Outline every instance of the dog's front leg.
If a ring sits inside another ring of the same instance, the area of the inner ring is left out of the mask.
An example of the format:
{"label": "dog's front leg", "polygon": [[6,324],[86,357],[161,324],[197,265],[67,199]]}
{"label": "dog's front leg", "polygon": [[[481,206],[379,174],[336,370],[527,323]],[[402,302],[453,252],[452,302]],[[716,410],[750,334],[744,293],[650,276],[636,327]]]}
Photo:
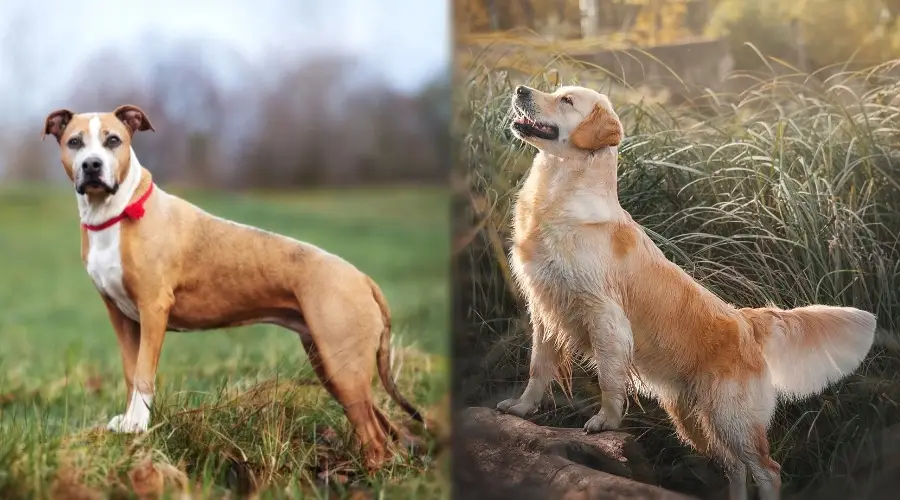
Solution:
{"label": "dog's front leg", "polygon": [[584,427],[585,432],[592,433],[616,429],[621,425],[629,370],[633,354],[633,338],[629,321],[620,307],[614,304],[605,304],[586,319],[585,324],[598,374],[598,379],[601,392],[601,407],[597,414],[590,418]]}
{"label": "dog's front leg", "polygon": [[158,302],[144,307],[139,306],[140,320],[140,338],[130,402],[125,413],[114,417],[107,427],[114,432],[142,432],[148,429],[150,421],[150,411],[155,391],[155,378],[160,354],[167,327],[170,304],[162,306]]}
{"label": "dog's front leg", "polygon": [[526,387],[521,397],[508,399],[497,404],[497,410],[523,418],[535,412],[543,399],[559,367],[561,360],[559,349],[553,340],[548,337],[544,324],[539,315],[532,313],[532,346],[529,379]]}
{"label": "dog's front leg", "polygon": [[126,387],[126,408],[130,404],[130,400],[133,389],[134,374],[138,356],[140,336],[140,325],[123,314],[112,301],[104,297],[104,302],[108,311],[109,318],[117,337],[120,349],[121,358]]}

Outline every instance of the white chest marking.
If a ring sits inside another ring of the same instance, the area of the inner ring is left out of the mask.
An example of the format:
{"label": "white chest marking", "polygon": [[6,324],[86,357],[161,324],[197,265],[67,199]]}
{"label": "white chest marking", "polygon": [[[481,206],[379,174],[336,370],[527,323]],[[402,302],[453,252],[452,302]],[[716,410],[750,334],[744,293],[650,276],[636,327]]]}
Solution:
{"label": "white chest marking", "polygon": [[112,300],[122,313],[133,320],[139,321],[139,314],[136,306],[127,293],[123,281],[123,270],[120,247],[120,225],[116,224],[101,231],[88,231],[89,248],[86,265],[87,270],[97,289]]}
{"label": "white chest marking", "polygon": [[[122,313],[133,320],[139,321],[138,309],[127,293],[124,284],[120,245],[120,235],[121,225],[118,223],[99,231],[87,231],[89,248],[86,260],[86,269],[97,289],[114,303]],[[129,169],[117,192],[100,203],[92,204],[87,195],[77,195],[80,218],[83,224],[99,225],[121,214],[131,199],[140,181],[142,168],[132,149],[130,155]],[[101,123],[99,117],[95,116],[90,119],[89,145],[84,148],[88,153],[99,155],[104,158],[104,179],[112,179],[120,166],[115,163],[115,158],[103,149],[100,141]],[[76,164],[80,164],[80,160],[76,157]]]}

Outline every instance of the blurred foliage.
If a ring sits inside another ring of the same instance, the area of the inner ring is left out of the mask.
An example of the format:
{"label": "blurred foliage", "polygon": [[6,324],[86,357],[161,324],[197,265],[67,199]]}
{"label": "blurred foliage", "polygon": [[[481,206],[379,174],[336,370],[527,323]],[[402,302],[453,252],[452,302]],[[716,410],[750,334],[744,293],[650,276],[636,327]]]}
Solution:
{"label": "blurred foliage", "polygon": [[[540,38],[552,44],[564,40],[573,43],[572,47],[554,47],[570,54],[617,49],[624,45],[643,47],[682,43],[703,38],[723,38],[728,41],[738,69],[758,69],[765,63],[758,53],[782,60],[806,72],[849,62],[856,68],[900,58],[900,0],[799,0],[791,2],[771,0],[461,0],[453,3],[458,39],[468,43],[482,44],[486,41],[510,43],[510,39]],[[585,23],[597,27],[586,36]]]}
{"label": "blurred foliage", "polygon": [[[138,104],[149,116],[156,131],[135,136],[134,147],[143,164],[161,181],[209,187],[303,187],[405,182],[443,183],[448,167],[449,81],[442,73],[416,91],[401,91],[379,76],[369,62],[337,51],[311,58],[284,62],[269,74],[260,75],[242,59],[210,45],[201,45],[188,40],[173,44],[170,50],[140,61],[141,69],[114,48],[99,53],[83,65],[81,74],[90,76],[77,81],[60,100],[72,111],[111,110],[124,103]],[[64,178],[58,162],[58,151],[47,142],[33,140],[37,125],[9,130],[0,141],[0,175],[14,179],[35,181]],[[223,84],[210,60],[217,58],[247,76],[238,87]],[[95,78],[115,71],[115,78]],[[27,50],[19,46],[10,52]]]}
{"label": "blurred foliage", "polygon": [[759,0],[752,2],[741,0],[719,0],[708,25],[707,32],[711,36],[727,38],[731,43],[738,68],[750,68],[759,65],[760,61],[744,43],[751,43],[763,54],[793,62],[797,61],[811,70],[853,61],[862,65],[886,61],[900,56],[900,28],[897,23],[897,16],[900,11],[900,2],[893,0],[802,0],[794,2],[783,2],[779,0]]}
{"label": "blurred foliage", "polygon": [[[454,16],[457,33],[461,35],[519,29],[525,29],[556,38],[576,38],[581,36],[582,3],[577,0],[459,0],[454,3]],[[597,19],[604,36],[616,34],[639,46],[675,42],[692,35],[698,24],[693,19],[697,12],[705,9],[706,2],[699,0],[594,0],[598,12]]]}
{"label": "blurred foliage", "polygon": [[748,2],[741,0],[720,0],[712,15],[706,32],[713,37],[725,37],[730,43],[736,66],[742,68],[751,67],[760,63],[760,60],[745,43],[750,42],[763,53],[784,59],[793,59],[793,37],[791,24],[784,22],[789,7],[777,0],[759,0],[755,2]]}
{"label": "blurred foliage", "polygon": [[634,25],[631,30],[639,40],[644,41],[640,45],[653,45],[676,42],[690,35],[685,24],[685,17],[687,13],[687,5],[694,0],[618,0],[613,3],[640,6],[636,16]]}
{"label": "blurred foliage", "polygon": [[459,34],[480,33],[518,28],[535,29],[543,25],[561,24],[567,21],[577,25],[579,14],[579,0],[546,0],[542,1],[524,0],[458,0],[453,2],[455,28]]}

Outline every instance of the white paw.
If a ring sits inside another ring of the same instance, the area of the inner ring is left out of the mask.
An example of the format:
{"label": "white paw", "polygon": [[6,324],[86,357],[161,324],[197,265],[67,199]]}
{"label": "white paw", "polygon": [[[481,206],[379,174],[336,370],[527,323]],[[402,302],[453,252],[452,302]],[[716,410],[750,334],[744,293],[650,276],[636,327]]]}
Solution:
{"label": "white paw", "polygon": [[126,413],[125,415],[118,415],[112,418],[108,424],[107,429],[113,432],[120,433],[139,433],[144,432],[147,430],[149,422],[130,418]]}
{"label": "white paw", "polygon": [[537,405],[529,402],[514,398],[502,401],[498,403],[496,409],[502,412],[514,415],[523,418],[534,413],[537,409]]}
{"label": "white paw", "polygon": [[593,433],[597,433],[605,431],[616,430],[620,427],[622,419],[621,415],[614,417],[609,416],[602,408],[598,413],[590,418],[584,426],[584,431],[589,434]]}

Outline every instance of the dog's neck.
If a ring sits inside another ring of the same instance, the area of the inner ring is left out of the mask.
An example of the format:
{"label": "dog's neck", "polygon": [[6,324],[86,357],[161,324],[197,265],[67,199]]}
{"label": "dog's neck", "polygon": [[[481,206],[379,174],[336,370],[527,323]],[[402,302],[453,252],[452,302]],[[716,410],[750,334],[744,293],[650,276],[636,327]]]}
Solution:
{"label": "dog's neck", "polygon": [[617,160],[618,156],[617,147],[613,146],[586,154],[583,163],[585,172],[583,179],[585,189],[603,198],[607,202],[619,205],[617,185]]}
{"label": "dog's neck", "polygon": [[76,193],[81,224],[92,225],[98,225],[121,214],[132,200],[138,187],[142,184],[142,179],[145,170],[140,163],[133,149],[131,149],[130,154],[129,169],[124,179],[116,192],[100,200],[92,200],[88,194],[80,195]]}
{"label": "dog's neck", "polygon": [[566,207],[565,212],[568,217],[580,223],[596,223],[609,222],[623,217],[624,213],[619,204],[617,188],[617,148],[609,147],[576,158],[571,156],[561,157],[542,151],[536,156],[533,166],[535,188],[545,192],[549,202],[559,197]]}

